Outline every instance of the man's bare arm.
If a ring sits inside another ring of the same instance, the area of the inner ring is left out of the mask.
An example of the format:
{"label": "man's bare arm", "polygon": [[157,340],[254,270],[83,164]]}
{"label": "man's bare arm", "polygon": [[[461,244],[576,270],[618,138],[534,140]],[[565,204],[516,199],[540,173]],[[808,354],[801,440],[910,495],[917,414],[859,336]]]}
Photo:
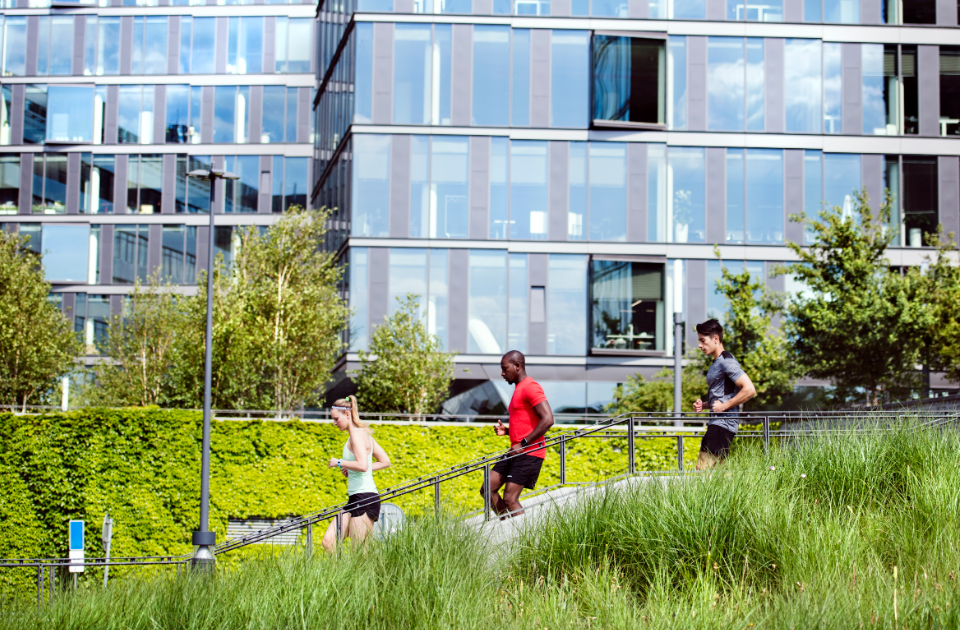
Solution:
{"label": "man's bare arm", "polygon": [[754,385],[747,374],[742,374],[734,383],[741,388],[739,393],[729,400],[723,403],[715,400],[712,411],[716,412],[724,412],[730,409],[738,406],[755,397],[757,393]]}
{"label": "man's bare arm", "polygon": [[[538,416],[539,420],[536,426],[530,434],[525,436],[528,446],[541,439],[545,434],[554,424],[554,419],[552,410],[546,400],[533,407]],[[517,452],[522,452],[523,448],[519,443],[510,450]]]}

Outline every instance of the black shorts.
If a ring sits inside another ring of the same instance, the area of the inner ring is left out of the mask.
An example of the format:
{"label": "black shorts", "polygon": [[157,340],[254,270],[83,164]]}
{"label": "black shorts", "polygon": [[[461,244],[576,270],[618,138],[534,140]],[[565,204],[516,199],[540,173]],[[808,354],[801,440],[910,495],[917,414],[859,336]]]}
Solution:
{"label": "black shorts", "polygon": [[709,425],[701,443],[700,451],[709,453],[720,459],[725,458],[728,454],[736,434],[717,425]]}
{"label": "black shorts", "polygon": [[506,482],[519,484],[530,490],[534,489],[545,458],[524,454],[520,454],[507,459],[501,459],[494,466],[492,470],[505,478]]}
{"label": "black shorts", "polygon": [[381,505],[378,493],[357,493],[348,497],[348,502],[344,510],[353,517],[358,517],[367,514],[373,522],[378,521],[380,515]]}

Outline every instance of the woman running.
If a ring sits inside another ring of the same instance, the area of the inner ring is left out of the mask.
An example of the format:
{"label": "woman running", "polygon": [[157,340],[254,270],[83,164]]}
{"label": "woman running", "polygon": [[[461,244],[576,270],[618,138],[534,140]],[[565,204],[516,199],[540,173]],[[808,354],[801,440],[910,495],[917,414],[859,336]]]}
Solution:
{"label": "woman running", "polygon": [[[350,433],[343,449],[342,459],[332,458],[329,462],[329,468],[338,468],[348,480],[348,502],[342,513],[342,533],[356,542],[362,542],[372,529],[380,514],[380,503],[378,491],[373,478],[373,472],[390,467],[388,455],[372,437],[367,424],[360,421],[355,395],[337,400],[331,408],[333,420],[338,429]],[[327,551],[333,553],[336,547],[336,521],[331,520],[322,542]]]}

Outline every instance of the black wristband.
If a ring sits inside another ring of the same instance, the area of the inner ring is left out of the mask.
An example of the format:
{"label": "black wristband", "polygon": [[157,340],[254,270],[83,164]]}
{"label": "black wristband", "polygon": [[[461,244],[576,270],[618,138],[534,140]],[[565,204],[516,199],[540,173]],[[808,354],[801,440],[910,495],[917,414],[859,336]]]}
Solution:
{"label": "black wristband", "polygon": [[520,442],[520,444],[522,447],[526,447],[528,446],[528,442],[526,438],[522,438]]}

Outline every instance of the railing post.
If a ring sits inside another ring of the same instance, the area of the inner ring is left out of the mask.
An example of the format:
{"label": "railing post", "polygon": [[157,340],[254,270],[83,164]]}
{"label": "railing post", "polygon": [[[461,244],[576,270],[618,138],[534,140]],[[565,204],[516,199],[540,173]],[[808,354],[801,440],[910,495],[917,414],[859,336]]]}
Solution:
{"label": "railing post", "polygon": [[491,508],[492,504],[491,495],[491,468],[489,463],[487,463],[484,468],[484,521],[489,521],[491,516]]}
{"label": "railing post", "polygon": [[677,439],[678,457],[678,468],[681,473],[684,469],[684,454],[683,439],[682,435],[678,435]]}
{"label": "railing post", "polygon": [[338,549],[342,540],[343,535],[342,528],[342,511],[338,511],[335,517],[335,524],[336,534],[335,543]]}
{"label": "railing post", "polygon": [[635,473],[635,447],[634,424],[634,418],[630,417],[628,420],[628,470],[631,475]]}
{"label": "railing post", "polygon": [[305,554],[307,558],[312,557],[313,543],[313,531],[312,522],[308,522],[306,527]]}
{"label": "railing post", "polygon": [[560,452],[560,484],[566,484],[566,464],[565,460],[566,444],[566,439],[562,438],[559,446]]}
{"label": "railing post", "polygon": [[44,582],[43,569],[42,565],[38,565],[37,570],[38,603],[38,609],[42,607],[44,594]]}
{"label": "railing post", "polygon": [[55,572],[56,566],[49,566],[49,600],[52,604],[55,597],[55,591],[56,581]]}
{"label": "railing post", "polygon": [[769,417],[764,415],[763,420],[763,433],[764,451],[765,455],[769,455],[770,434]]}
{"label": "railing post", "polygon": [[436,478],[434,484],[434,494],[435,512],[438,517],[441,510],[441,495],[440,482],[439,478]]}

